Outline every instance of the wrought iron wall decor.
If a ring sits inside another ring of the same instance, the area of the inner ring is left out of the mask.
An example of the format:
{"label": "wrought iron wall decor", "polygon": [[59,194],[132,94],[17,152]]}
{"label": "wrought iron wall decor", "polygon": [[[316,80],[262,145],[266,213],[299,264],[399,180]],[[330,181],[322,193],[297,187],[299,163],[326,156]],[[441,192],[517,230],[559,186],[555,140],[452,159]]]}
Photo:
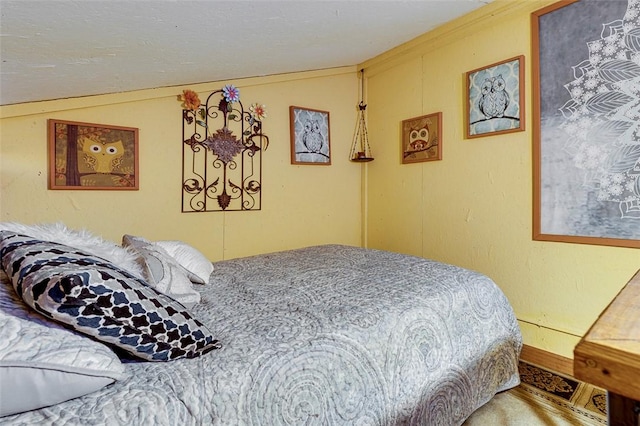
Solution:
{"label": "wrought iron wall decor", "polygon": [[191,212],[261,210],[262,179],[262,151],[268,148],[268,138],[262,131],[262,122],[266,117],[266,106],[255,102],[246,110],[241,102],[238,88],[232,85],[228,85],[211,93],[203,104],[193,90],[185,90],[177,97],[182,103],[183,132],[182,185],[182,212]]}

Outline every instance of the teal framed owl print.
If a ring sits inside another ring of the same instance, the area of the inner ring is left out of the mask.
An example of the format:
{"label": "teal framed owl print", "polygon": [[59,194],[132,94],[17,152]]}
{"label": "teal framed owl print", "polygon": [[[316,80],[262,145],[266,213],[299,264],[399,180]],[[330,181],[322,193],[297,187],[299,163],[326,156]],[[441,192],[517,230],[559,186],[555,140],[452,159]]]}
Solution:
{"label": "teal framed owl print", "polygon": [[524,97],[524,55],[516,57],[473,70],[466,73],[466,112],[465,116],[466,138],[472,138],[521,131],[525,130]]}
{"label": "teal framed owl print", "polygon": [[84,190],[137,190],[139,186],[138,147],[138,129],[127,127],[49,119],[48,125],[49,167],[49,189]]}
{"label": "teal framed owl print", "polygon": [[331,165],[330,129],[330,121],[329,112],[295,106],[290,106],[290,124],[291,146],[291,164],[324,165]]}

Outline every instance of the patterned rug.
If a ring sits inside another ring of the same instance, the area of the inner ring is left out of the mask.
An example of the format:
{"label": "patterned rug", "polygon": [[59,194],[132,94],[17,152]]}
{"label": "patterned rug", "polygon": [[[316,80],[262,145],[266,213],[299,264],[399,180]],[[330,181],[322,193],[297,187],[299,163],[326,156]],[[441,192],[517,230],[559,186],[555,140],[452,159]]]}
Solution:
{"label": "patterned rug", "polygon": [[514,395],[531,401],[535,400],[535,404],[548,405],[550,409],[558,410],[568,418],[574,419],[578,418],[582,420],[581,424],[606,425],[606,391],[588,384],[526,362],[520,361],[519,366],[521,385],[513,390]]}

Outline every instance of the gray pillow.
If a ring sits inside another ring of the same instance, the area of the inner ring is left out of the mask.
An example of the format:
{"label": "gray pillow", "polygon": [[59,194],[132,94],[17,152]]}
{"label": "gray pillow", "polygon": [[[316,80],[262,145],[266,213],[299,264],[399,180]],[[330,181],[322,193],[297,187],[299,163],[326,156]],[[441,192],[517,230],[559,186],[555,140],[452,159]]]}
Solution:
{"label": "gray pillow", "polygon": [[113,351],[103,344],[69,330],[30,309],[16,294],[8,277],[0,270],[0,396],[0,417],[52,405],[96,391],[109,384],[126,377],[125,368]]}
{"label": "gray pillow", "polygon": [[212,262],[202,253],[194,247],[182,241],[154,241],[152,244],[163,249],[184,268],[188,271],[193,274],[190,278],[192,282],[199,284],[205,284],[209,283],[211,275],[214,269]]}
{"label": "gray pillow", "polygon": [[179,302],[189,308],[193,307],[197,303],[201,301],[201,294],[193,288],[192,284],[191,273],[183,267],[164,249],[143,238],[130,235],[123,235],[123,246],[136,252],[138,256],[138,261],[142,267],[144,277],[148,284],[160,292],[166,294]]}
{"label": "gray pillow", "polygon": [[200,356],[220,347],[219,343],[205,326],[190,314],[184,306],[146,284],[143,280],[132,275],[101,258],[92,256],[70,247],[51,242],[46,242],[6,231],[0,231],[0,254],[2,267],[10,278],[17,294],[32,308],[46,316],[101,341],[118,347],[137,357],[151,361],[166,361],[181,358],[192,358]]}

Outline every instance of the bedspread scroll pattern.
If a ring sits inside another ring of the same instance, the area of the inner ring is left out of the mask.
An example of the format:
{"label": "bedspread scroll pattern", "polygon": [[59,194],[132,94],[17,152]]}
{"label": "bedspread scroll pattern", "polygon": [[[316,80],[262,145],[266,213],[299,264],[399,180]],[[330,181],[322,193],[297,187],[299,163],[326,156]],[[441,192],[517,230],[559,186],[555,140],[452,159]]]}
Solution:
{"label": "bedspread scroll pattern", "polygon": [[[518,385],[517,361],[522,343],[514,313],[501,289],[486,276],[458,267],[416,257],[338,245],[327,245],[217,262],[209,284],[198,288],[203,300],[192,311],[223,344],[222,348],[196,360],[179,360],[152,366],[142,361],[125,364],[130,378],[117,382],[96,393],[52,407],[3,419],[15,424],[28,423],[84,424],[110,418],[111,424],[206,425],[459,425],[497,392]],[[163,407],[154,411],[154,403]]]}
{"label": "bedspread scroll pattern", "polygon": [[[347,422],[354,424],[371,424],[385,417],[385,413],[380,411],[386,406],[384,382],[380,371],[373,360],[366,357],[367,353],[354,342],[344,338],[318,336],[306,346],[282,353],[267,354],[264,358],[257,360],[241,395],[239,411],[246,413],[248,424],[258,425],[263,424],[265,418],[281,420],[283,424],[308,424],[311,419],[314,424],[337,424]],[[339,389],[340,398],[335,398],[335,389]]]}

